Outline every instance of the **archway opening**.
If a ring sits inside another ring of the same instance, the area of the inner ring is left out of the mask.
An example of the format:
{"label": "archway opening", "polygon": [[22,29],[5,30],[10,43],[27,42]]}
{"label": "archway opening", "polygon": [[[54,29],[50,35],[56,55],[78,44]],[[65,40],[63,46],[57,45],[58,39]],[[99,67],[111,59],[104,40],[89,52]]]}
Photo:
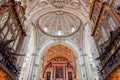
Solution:
{"label": "archway opening", "polygon": [[77,75],[76,68],[76,58],[72,50],[64,45],[62,44],[59,44],[55,45],[51,47],[48,49],[47,50],[43,58],[42,73],[41,75],[43,80],[74,80],[78,77],[75,76]]}

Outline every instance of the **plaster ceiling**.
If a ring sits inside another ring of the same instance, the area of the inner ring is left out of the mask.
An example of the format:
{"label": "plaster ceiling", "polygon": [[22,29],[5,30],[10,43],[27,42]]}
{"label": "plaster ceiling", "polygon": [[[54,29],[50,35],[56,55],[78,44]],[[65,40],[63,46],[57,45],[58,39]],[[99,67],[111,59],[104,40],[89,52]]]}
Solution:
{"label": "plaster ceiling", "polygon": [[[80,48],[82,47],[83,34],[83,27],[86,25],[87,19],[89,15],[89,7],[88,9],[87,5],[89,1],[90,0],[21,0],[22,4],[22,6],[26,7],[25,16],[26,17],[25,26],[27,34],[29,35],[31,34],[30,29],[30,27],[32,27],[31,29],[34,30],[36,48],[36,50],[40,51],[38,50],[42,49],[40,48],[47,44],[51,41],[55,42],[56,43],[57,41],[60,42],[68,41],[69,42]],[[61,38],[58,38],[59,37]]]}
{"label": "plaster ceiling", "polygon": [[40,17],[38,22],[40,30],[43,31],[43,32],[49,34],[47,35],[56,36],[60,36],[58,37],[63,36],[67,36],[72,34],[76,32],[77,32],[80,27],[81,22],[80,21],[78,17],[70,13],[62,11],[54,11],[56,12],[51,12],[43,15]]}
{"label": "plaster ceiling", "polygon": [[[87,6],[87,5],[89,1],[89,0],[85,1],[87,0],[26,0],[28,1],[24,0],[21,0],[22,6],[25,6],[26,7],[26,11],[25,15],[26,17],[26,21],[27,23],[31,23],[35,24],[32,26],[37,27],[39,27],[42,32],[45,33],[50,34],[48,35],[58,37],[63,36],[61,37],[71,36],[71,34],[77,32],[81,24],[86,22],[85,17],[86,16],[88,16],[89,12],[89,10]],[[28,24],[25,25],[28,26]],[[37,25],[38,24],[40,25]]]}

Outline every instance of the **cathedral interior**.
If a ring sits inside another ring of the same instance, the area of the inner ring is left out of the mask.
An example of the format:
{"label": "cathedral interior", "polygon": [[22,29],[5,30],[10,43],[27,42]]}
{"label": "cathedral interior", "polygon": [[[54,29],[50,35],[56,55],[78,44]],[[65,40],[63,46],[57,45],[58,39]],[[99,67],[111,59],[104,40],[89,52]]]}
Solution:
{"label": "cathedral interior", "polygon": [[0,80],[120,80],[120,0],[0,0]]}

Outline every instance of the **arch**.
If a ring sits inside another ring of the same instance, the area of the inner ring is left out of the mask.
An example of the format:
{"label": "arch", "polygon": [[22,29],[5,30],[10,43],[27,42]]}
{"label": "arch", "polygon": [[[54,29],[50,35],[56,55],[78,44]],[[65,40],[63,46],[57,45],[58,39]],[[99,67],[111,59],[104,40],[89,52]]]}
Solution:
{"label": "arch", "polygon": [[[78,57],[82,54],[78,49],[78,47],[77,47],[68,41],[60,42],[62,43],[51,41],[47,43],[45,43],[47,44],[43,46],[39,52],[39,54],[40,58],[39,56],[40,60],[39,59],[40,62],[38,63],[43,64],[43,60],[45,53],[47,50],[48,49],[53,46],[57,45],[58,44],[64,45],[73,51],[73,56],[74,54],[76,59],[75,63],[77,63],[75,67],[76,67],[76,74],[77,76],[81,76],[78,74],[81,74],[81,71],[77,71],[82,69],[80,69],[80,64],[82,64],[80,60],[82,59],[78,59],[82,57]],[[41,65],[39,65],[39,69],[40,71],[39,73],[42,77],[42,69],[43,69]],[[82,77],[78,77],[80,78]],[[79,63],[78,64],[78,62],[79,62]]]}
{"label": "arch", "polygon": [[75,68],[76,65],[75,60],[76,62],[76,58],[72,50],[65,46],[66,45],[61,44],[57,44],[53,46],[48,49],[47,50],[45,53],[44,57],[43,55],[44,65],[42,66],[46,66],[49,61],[54,58],[60,56],[67,58],[71,63],[73,67],[74,66]]}
{"label": "arch", "polygon": [[33,21],[34,24],[36,20],[41,16],[47,13],[55,11],[61,11],[59,10],[63,11],[68,12],[75,15],[84,23],[86,23],[87,19],[86,18],[88,15],[81,10],[80,9],[76,9],[72,7],[65,7],[62,9],[56,9],[55,7],[48,5],[48,6],[41,8],[33,12],[30,13],[32,14],[30,14],[28,19],[31,21]]}
{"label": "arch", "polygon": [[39,52],[40,56],[41,54],[42,59],[45,54],[46,50],[53,46],[56,46],[54,45],[60,44],[64,45],[73,51],[73,52],[77,59],[78,57],[81,53],[78,49],[80,49],[72,43],[68,41],[60,42],[61,43],[58,42],[50,41],[48,42],[43,46]]}

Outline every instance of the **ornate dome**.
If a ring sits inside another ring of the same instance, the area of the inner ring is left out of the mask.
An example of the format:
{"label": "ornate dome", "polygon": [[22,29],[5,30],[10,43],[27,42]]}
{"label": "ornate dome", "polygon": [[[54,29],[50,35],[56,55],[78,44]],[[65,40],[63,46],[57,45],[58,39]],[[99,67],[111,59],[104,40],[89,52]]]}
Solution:
{"label": "ornate dome", "polygon": [[49,35],[54,36],[60,37],[72,35],[74,33],[78,31],[81,23],[79,18],[76,16],[70,13],[62,11],[54,11],[56,12],[52,12],[42,15],[43,16],[39,17],[39,21],[38,22],[40,23],[38,23],[40,30]]}

